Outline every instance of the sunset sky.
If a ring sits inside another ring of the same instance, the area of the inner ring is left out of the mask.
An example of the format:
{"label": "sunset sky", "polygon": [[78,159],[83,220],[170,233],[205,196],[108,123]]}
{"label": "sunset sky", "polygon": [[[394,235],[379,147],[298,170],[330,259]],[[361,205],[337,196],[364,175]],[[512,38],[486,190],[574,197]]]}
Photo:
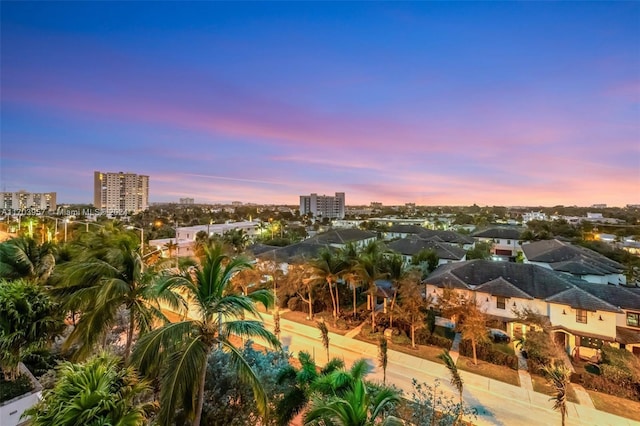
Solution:
{"label": "sunset sky", "polygon": [[297,204],[299,194],[346,192],[347,205],[378,201],[386,204],[573,205],[640,203],[640,2],[393,3],[309,3],[1,2],[1,99],[0,184],[5,191],[58,192],[58,202],[89,203],[93,198],[93,171],[128,171],[150,175],[150,202],[176,201],[181,197],[194,197],[197,202],[245,202]]}

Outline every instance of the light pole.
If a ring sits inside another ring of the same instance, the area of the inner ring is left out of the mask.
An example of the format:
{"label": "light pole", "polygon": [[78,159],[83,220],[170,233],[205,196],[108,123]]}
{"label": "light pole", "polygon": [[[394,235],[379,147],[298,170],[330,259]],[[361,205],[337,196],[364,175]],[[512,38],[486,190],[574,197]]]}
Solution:
{"label": "light pole", "polygon": [[128,228],[126,229],[135,229],[140,231],[140,253],[142,257],[144,254],[144,229],[130,225],[126,227]]}

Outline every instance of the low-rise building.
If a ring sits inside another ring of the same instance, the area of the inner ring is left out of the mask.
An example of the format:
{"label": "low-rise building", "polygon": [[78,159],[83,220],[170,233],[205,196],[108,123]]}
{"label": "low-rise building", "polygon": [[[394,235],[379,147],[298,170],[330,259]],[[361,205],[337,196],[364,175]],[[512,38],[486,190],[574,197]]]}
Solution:
{"label": "low-rise building", "polygon": [[482,260],[474,260],[440,266],[423,281],[426,293],[436,300],[442,294],[443,288],[449,288],[472,299],[513,338],[524,336],[532,326],[519,319],[517,312],[527,308],[548,318],[555,341],[569,354],[588,358],[594,356],[599,348],[605,343],[628,350],[640,356],[640,291],[618,286],[596,286],[578,278],[536,265],[507,262],[494,262]]}
{"label": "low-rise building", "polygon": [[522,233],[522,229],[515,227],[493,227],[473,233],[473,237],[478,241],[490,243],[492,245],[491,252],[494,256],[501,257],[506,260],[511,257],[517,256],[520,251],[522,251],[522,241],[520,240]]}
{"label": "low-rise building", "polygon": [[398,239],[387,244],[388,249],[401,255],[406,265],[410,264],[414,256],[424,250],[433,250],[437,255],[439,260],[438,265],[456,262],[460,262],[466,260],[466,250],[451,244],[426,239],[413,235],[405,238]]}
{"label": "low-rise building", "polygon": [[572,275],[591,283],[602,284],[626,284],[626,278],[624,274],[624,266],[592,250],[555,239],[532,242],[523,245],[524,262],[537,265],[560,272]]}

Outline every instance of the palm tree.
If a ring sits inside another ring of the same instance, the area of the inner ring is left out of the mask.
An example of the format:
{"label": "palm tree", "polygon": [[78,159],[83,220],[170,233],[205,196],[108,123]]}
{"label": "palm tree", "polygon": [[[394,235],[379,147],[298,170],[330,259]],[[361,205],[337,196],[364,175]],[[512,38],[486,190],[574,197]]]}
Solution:
{"label": "palm tree", "polygon": [[[319,397],[313,399],[311,408],[306,414],[304,420],[306,425],[323,425],[327,424],[345,426],[372,426],[379,423],[378,419],[388,407],[398,404],[401,399],[397,391],[387,388],[381,389],[373,398],[367,390],[365,381],[361,377],[353,382],[351,387],[340,396],[336,395],[326,399]],[[381,424],[387,426],[404,424],[400,419],[388,415]]]}
{"label": "palm tree", "polygon": [[233,249],[235,253],[239,253],[243,252],[249,242],[249,237],[244,230],[240,229],[236,229],[226,232],[223,236],[223,241],[228,244]]}
{"label": "palm tree", "polygon": [[104,340],[116,323],[119,311],[123,308],[128,314],[128,322],[124,353],[125,360],[129,355],[135,332],[144,333],[150,330],[156,321],[167,321],[160,309],[159,302],[163,301],[176,311],[185,303],[181,297],[169,291],[158,292],[154,282],[156,275],[153,270],[147,270],[144,262],[137,249],[137,243],[130,238],[122,235],[99,234],[95,236],[102,243],[96,251],[91,250],[80,257],[68,263],[61,271],[62,280],[51,292],[62,299],[64,307],[73,312],[81,312],[81,316],[65,344],[66,348],[78,343],[80,347],[76,354],[76,358],[84,358],[94,350],[97,343]]}
{"label": "palm tree", "polygon": [[563,363],[552,365],[547,365],[543,367],[543,370],[548,380],[549,380],[556,391],[556,395],[549,399],[554,402],[553,409],[559,411],[561,414],[561,422],[562,426],[565,426],[566,416],[568,415],[567,408],[567,393],[570,381],[571,370]]}
{"label": "palm tree", "polygon": [[325,348],[327,356],[327,362],[329,362],[329,345],[330,341],[329,336],[329,332],[327,327],[324,321],[317,321],[317,328],[320,330],[321,334],[321,338],[324,349]]}
{"label": "palm tree", "polygon": [[379,341],[378,350],[379,348],[378,357],[379,365],[383,370],[383,384],[386,383],[386,371],[388,363],[388,342],[385,336],[380,336]]}
{"label": "palm tree", "polygon": [[366,251],[361,254],[355,267],[355,270],[361,280],[366,283],[369,291],[369,295],[371,302],[371,310],[372,330],[376,328],[375,320],[375,316],[377,293],[376,281],[384,277],[385,275],[380,268],[382,257],[377,251]]}
{"label": "palm tree", "polygon": [[457,389],[459,396],[459,409],[458,414],[454,423],[457,424],[461,419],[463,412],[463,381],[459,373],[456,365],[449,353],[447,349],[443,349],[442,353],[437,357],[442,360],[449,371],[451,378],[451,384]]}
{"label": "palm tree", "polygon": [[[331,297],[333,308],[333,314],[334,318],[338,317],[340,308],[339,303],[339,294],[337,286],[337,280],[346,269],[347,267],[346,263],[337,255],[328,249],[324,249],[319,252],[318,257],[310,262],[311,270],[316,279],[327,283]],[[333,290],[335,283],[335,295]]]}
{"label": "palm tree", "polygon": [[173,240],[169,240],[168,242],[164,244],[164,248],[165,248],[169,251],[168,256],[170,258],[174,257],[173,256],[174,251],[178,248],[178,246]]}
{"label": "palm tree", "polygon": [[268,408],[265,394],[255,374],[238,349],[229,340],[233,334],[244,338],[259,338],[274,347],[281,347],[275,335],[265,329],[261,321],[244,319],[245,312],[260,317],[255,305],[257,301],[268,307],[273,303],[273,296],[269,291],[259,290],[247,295],[238,295],[232,291],[231,277],[236,273],[251,266],[243,259],[230,257],[224,254],[220,246],[207,249],[201,266],[193,271],[183,271],[179,274],[166,277],[159,285],[161,292],[167,290],[182,291],[197,318],[165,325],[143,336],[134,349],[132,359],[143,373],[160,373],[161,389],[160,424],[170,425],[177,405],[181,402],[187,414],[193,416],[193,425],[200,425],[204,398],[204,386],[208,355],[214,350],[224,350],[230,353],[233,367],[237,370],[240,377],[251,384],[259,410],[266,417]]}
{"label": "palm tree", "polygon": [[34,283],[23,279],[11,281],[0,280],[0,368],[9,380],[14,380],[19,374],[19,364],[29,354],[51,343],[64,329],[63,315],[61,314],[58,306],[42,288]]}
{"label": "palm tree", "polygon": [[95,425],[141,426],[147,423],[156,408],[154,404],[139,402],[151,392],[147,383],[140,381],[133,367],[123,368],[117,357],[104,353],[82,364],[62,363],[57,370],[57,380],[55,386],[43,393],[43,398],[37,405],[26,411],[25,415],[30,416],[29,423],[34,426],[75,426],[80,424]]}
{"label": "palm tree", "polygon": [[356,271],[356,267],[358,262],[358,249],[353,242],[348,243],[339,251],[339,255],[345,264],[345,268],[342,274],[347,283],[351,286],[353,295],[353,313],[354,319],[357,314],[357,302],[356,291],[358,279],[358,275]]}
{"label": "palm tree", "polygon": [[25,278],[31,280],[39,282],[45,282],[52,272],[55,265],[54,246],[50,243],[44,243],[40,245],[32,238],[23,236],[11,239],[0,244],[0,278],[11,279]]}
{"label": "palm tree", "polygon": [[391,281],[395,289],[393,298],[391,304],[389,308],[390,328],[393,328],[393,315],[395,307],[396,299],[398,291],[398,285],[400,281],[406,277],[407,273],[406,269],[404,267],[404,261],[401,255],[397,254],[393,254],[390,258],[387,259],[386,266],[388,277]]}
{"label": "palm tree", "polygon": [[344,363],[341,359],[335,358],[331,359],[322,369],[318,369],[317,365],[309,353],[301,350],[298,355],[300,366],[299,370],[290,365],[278,373],[277,380],[279,384],[289,383],[290,387],[278,404],[276,410],[278,426],[287,426],[291,421],[308,403],[311,395],[315,388],[314,385],[319,378],[326,376],[344,367]]}

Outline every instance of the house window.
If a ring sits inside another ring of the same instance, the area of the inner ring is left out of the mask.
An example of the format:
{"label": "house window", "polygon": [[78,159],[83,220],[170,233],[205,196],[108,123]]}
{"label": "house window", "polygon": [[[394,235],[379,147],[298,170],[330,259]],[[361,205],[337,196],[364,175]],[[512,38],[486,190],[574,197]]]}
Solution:
{"label": "house window", "polygon": [[511,240],[507,240],[507,244],[510,245],[511,244]]}
{"label": "house window", "polygon": [[636,327],[640,327],[640,313],[628,312],[626,322],[628,327],[629,326]]}
{"label": "house window", "polygon": [[582,309],[577,309],[576,312],[576,322],[586,324],[587,322],[587,311]]}
{"label": "house window", "polygon": [[506,307],[506,298],[504,297],[497,297],[497,309],[503,309],[503,311]]}

